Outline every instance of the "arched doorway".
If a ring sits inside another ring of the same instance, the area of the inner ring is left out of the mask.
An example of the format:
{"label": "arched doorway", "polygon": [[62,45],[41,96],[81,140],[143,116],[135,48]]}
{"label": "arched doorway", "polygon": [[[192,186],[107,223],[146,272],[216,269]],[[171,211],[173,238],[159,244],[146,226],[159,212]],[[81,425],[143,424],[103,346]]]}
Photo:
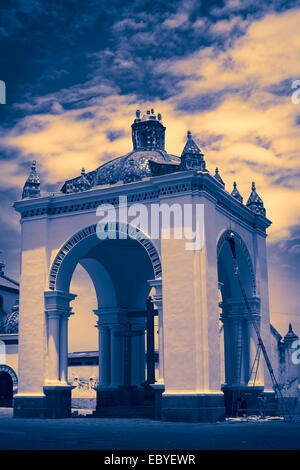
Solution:
{"label": "arched doorway", "polygon": [[[160,262],[158,253],[152,242],[141,232],[135,230],[135,237],[128,236],[128,231],[133,229],[128,224],[116,224],[106,229],[109,236],[100,240],[96,233],[96,225],[86,228],[66,242],[54,260],[50,274],[50,290],[45,293],[48,322],[49,367],[46,391],[46,396],[57,395],[58,389],[66,396],[68,391],[66,366],[67,344],[67,320],[70,313],[69,303],[75,296],[69,293],[69,287],[75,268],[79,264],[85,269],[93,283],[97,299],[94,312],[98,318],[97,325],[99,332],[99,385],[97,396],[97,409],[99,413],[104,407],[115,407],[121,404],[125,406],[143,404],[145,396],[145,362],[146,358],[145,343],[146,317],[145,313],[146,301],[151,288],[149,282],[160,275]],[[57,399],[48,398],[53,405]],[[69,406],[64,397],[64,406]]]}
{"label": "arched doorway", "polygon": [[17,377],[14,371],[10,367],[5,365],[1,365],[0,368],[0,407],[12,407],[13,401],[13,395],[17,388]]}
{"label": "arched doorway", "polygon": [[11,376],[6,372],[0,372],[0,407],[12,407],[13,391],[13,382]]}
{"label": "arched doorway", "polygon": [[[247,406],[247,411],[257,408],[257,395],[263,388],[262,372],[256,356],[258,342],[253,325],[254,320],[260,326],[260,300],[256,295],[256,284],[253,266],[249,252],[245,243],[238,233],[228,230],[223,233],[218,242],[217,248],[218,256],[218,279],[221,296],[221,313],[220,318],[223,325],[222,338],[224,350],[223,359],[225,363],[225,383],[221,385],[224,392],[226,412],[227,416],[236,416],[239,412],[240,405]],[[231,246],[229,241],[231,237],[234,241],[234,246],[236,257],[235,263]],[[244,290],[251,313],[249,312],[241,289],[241,284]]]}

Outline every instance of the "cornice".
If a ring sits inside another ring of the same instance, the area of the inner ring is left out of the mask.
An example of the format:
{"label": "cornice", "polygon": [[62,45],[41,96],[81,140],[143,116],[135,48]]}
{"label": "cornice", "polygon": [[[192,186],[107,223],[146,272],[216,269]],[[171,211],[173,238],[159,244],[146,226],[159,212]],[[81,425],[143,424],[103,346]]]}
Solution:
{"label": "cornice", "polygon": [[86,191],[68,194],[51,194],[36,198],[24,199],[14,203],[15,210],[20,213],[22,219],[44,216],[49,217],[96,209],[101,204],[111,204],[118,207],[119,201],[119,196],[127,196],[128,203],[145,203],[188,194],[203,196],[212,201],[220,211],[234,216],[253,229],[258,229],[263,232],[272,223],[266,217],[256,214],[229,194],[217,180],[207,172],[189,170],[153,177],[145,178],[141,181],[132,183],[101,186],[95,187]]}

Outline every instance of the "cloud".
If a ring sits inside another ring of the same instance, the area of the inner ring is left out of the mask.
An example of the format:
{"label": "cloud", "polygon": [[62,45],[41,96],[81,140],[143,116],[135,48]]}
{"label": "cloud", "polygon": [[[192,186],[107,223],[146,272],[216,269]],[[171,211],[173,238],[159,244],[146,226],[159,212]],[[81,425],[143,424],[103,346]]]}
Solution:
{"label": "cloud", "polygon": [[[49,14],[49,25],[45,25],[45,37],[49,37],[47,28],[56,26],[57,40],[53,46],[42,40],[43,33],[32,26],[32,48],[41,43],[39,54],[32,59],[40,71],[31,87],[24,84],[20,97],[11,108],[15,120],[0,131],[2,145],[0,184],[3,191],[10,191],[18,198],[29,170],[28,161],[36,158],[43,190],[50,187],[58,190],[64,180],[79,175],[83,165],[88,172],[109,159],[128,153],[132,147],[130,126],[137,108],[144,110],[154,107],[157,112],[161,112],[166,126],[166,144],[168,152],[181,155],[188,128],[204,152],[207,165],[212,174],[217,165],[229,193],[235,180],[246,203],[251,189],[251,182],[255,180],[258,193],[263,199],[269,218],[274,222],[268,231],[272,271],[271,288],[276,290],[280,284],[286,286],[288,282],[284,262],[294,270],[294,258],[300,254],[297,238],[291,245],[279,243],[294,239],[294,231],[299,221],[299,152],[300,144],[299,125],[300,105],[293,105],[291,99],[293,80],[300,79],[299,37],[300,11],[291,7],[299,2],[256,2],[249,0],[230,0],[217,7],[217,2],[157,2],[147,9],[147,1],[134,1],[130,6],[114,2],[105,9],[103,2],[89,0],[84,11],[66,14],[63,4]],[[28,10],[10,15],[3,34],[17,34],[23,27],[22,18],[30,13],[30,2],[23,2]],[[12,221],[13,213],[8,211],[2,218],[10,233],[17,233],[17,227]],[[285,257],[273,262],[276,250],[285,253]],[[38,2],[38,16],[44,16],[43,2]],[[290,292],[296,292],[295,282],[291,280]],[[65,31],[66,18],[70,17],[70,27]],[[60,48],[62,37],[65,45],[63,54]],[[41,75],[44,80],[37,84]]]}

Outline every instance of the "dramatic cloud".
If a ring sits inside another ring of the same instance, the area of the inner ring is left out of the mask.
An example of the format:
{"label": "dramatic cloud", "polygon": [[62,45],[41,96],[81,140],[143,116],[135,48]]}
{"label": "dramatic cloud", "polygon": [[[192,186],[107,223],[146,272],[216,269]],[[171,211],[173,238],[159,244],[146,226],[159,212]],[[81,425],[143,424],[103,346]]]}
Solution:
{"label": "dramatic cloud", "polygon": [[[79,174],[82,166],[89,172],[105,161],[131,151],[131,124],[136,110],[153,108],[162,113],[164,123],[167,127],[166,144],[168,152],[180,155],[185,142],[186,130],[190,129],[204,152],[208,168],[212,173],[217,165],[227,188],[231,192],[233,180],[237,182],[245,203],[250,193],[251,182],[255,181],[259,195],[263,198],[268,217],[274,222],[269,230],[270,276],[271,295],[283,311],[284,305],[277,302],[278,285],[282,282],[292,292],[285,306],[287,312],[296,313],[296,293],[295,274],[299,257],[299,190],[300,106],[292,103],[292,82],[300,77],[299,2],[255,2],[251,0],[231,0],[223,3],[191,0],[184,2],[165,2],[136,1],[129,5],[114,0],[106,9],[102,1],[88,0],[83,10],[75,0],[58,5],[48,13],[44,2],[36,0],[34,16],[31,2],[19,2],[14,10],[3,9],[0,33],[5,38],[13,37],[20,46],[12,49],[12,57],[7,59],[7,69],[11,74],[11,82],[2,76],[13,89],[5,113],[1,134],[1,189],[14,198],[18,197],[28,173],[30,160],[36,159],[43,190],[58,190],[63,181]],[[12,232],[19,235],[12,208],[0,214],[9,238]],[[17,62],[24,69],[23,83],[17,82],[17,75],[12,73]],[[13,254],[11,243],[3,237],[1,246]],[[31,45],[31,55],[25,52],[21,39]],[[56,35],[51,44],[48,33],[55,27]],[[26,20],[30,21],[31,37],[27,36]],[[8,207],[8,199],[4,199],[1,207]],[[274,255],[278,252],[284,253],[280,259]],[[285,328],[284,317],[280,325]],[[42,21],[44,30],[37,24]]]}

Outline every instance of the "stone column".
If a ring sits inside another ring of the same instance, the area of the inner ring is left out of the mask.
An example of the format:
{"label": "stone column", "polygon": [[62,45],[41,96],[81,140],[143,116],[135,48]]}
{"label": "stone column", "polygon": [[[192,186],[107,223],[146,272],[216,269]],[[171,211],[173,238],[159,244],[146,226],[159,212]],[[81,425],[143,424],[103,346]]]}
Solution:
{"label": "stone column", "polygon": [[223,349],[224,347],[224,358],[225,380],[225,386],[232,385],[234,379],[233,374],[233,366],[232,368],[233,361],[233,353],[232,348],[234,343],[233,338],[233,333],[234,331],[232,318],[230,316],[221,314],[221,320],[223,324],[224,328]]}
{"label": "stone column", "polygon": [[144,330],[143,326],[138,324],[136,325],[132,324],[132,332],[134,333],[131,337],[131,385],[140,386],[145,380],[145,337]]}
{"label": "stone column", "polygon": [[51,312],[51,310],[48,314],[48,378],[47,383],[59,384],[60,376],[59,370],[60,368],[60,345],[59,336],[60,330],[59,326],[60,320],[60,314],[56,312]]}
{"label": "stone column", "polygon": [[71,312],[66,312],[66,314],[60,316],[60,383],[68,385],[68,322]]}
{"label": "stone column", "polygon": [[99,360],[99,386],[102,388],[107,388],[110,384],[110,330],[108,326],[104,325],[99,325]]}
{"label": "stone column", "polygon": [[[253,325],[253,321],[255,321],[260,329],[259,320],[259,316],[255,315],[251,319],[249,315],[247,318],[248,331],[249,339],[249,373],[250,373],[254,363],[257,352],[258,344],[258,339]],[[258,368],[255,383],[256,386],[263,386],[264,382],[263,375],[263,364],[265,360],[262,351],[260,351],[259,365]],[[253,386],[254,379],[257,363],[256,363],[253,370],[252,377],[249,376],[249,385]]]}
{"label": "stone column", "polygon": [[69,304],[76,296],[67,292],[57,291],[46,291],[44,295],[45,297],[45,311],[48,323],[48,366],[44,389],[46,397],[47,413],[47,417],[58,418],[69,417],[71,414],[71,391],[72,387],[67,383],[68,357],[68,319],[71,314],[71,308]]}
{"label": "stone column", "polygon": [[138,337],[138,338],[140,346],[140,352],[141,356],[140,365],[140,382],[142,385],[145,381],[146,360],[145,353],[145,334],[142,335]]}
{"label": "stone column", "polygon": [[235,339],[235,349],[234,370],[233,376],[234,378],[234,385],[241,385],[241,380],[242,362],[243,346],[242,329],[241,318],[239,317],[234,319]]}
{"label": "stone column", "polygon": [[123,325],[117,324],[112,324],[111,327],[111,350],[110,348],[111,354],[111,387],[118,387],[119,385],[123,385],[122,368],[122,343],[123,345],[122,337],[115,335],[124,329]]}
{"label": "stone column", "polygon": [[148,282],[151,287],[155,289],[155,293],[153,296],[154,303],[158,311],[158,334],[159,356],[159,380],[155,383],[162,385],[164,384],[164,332],[163,309],[162,286],[162,279],[149,280]]}

